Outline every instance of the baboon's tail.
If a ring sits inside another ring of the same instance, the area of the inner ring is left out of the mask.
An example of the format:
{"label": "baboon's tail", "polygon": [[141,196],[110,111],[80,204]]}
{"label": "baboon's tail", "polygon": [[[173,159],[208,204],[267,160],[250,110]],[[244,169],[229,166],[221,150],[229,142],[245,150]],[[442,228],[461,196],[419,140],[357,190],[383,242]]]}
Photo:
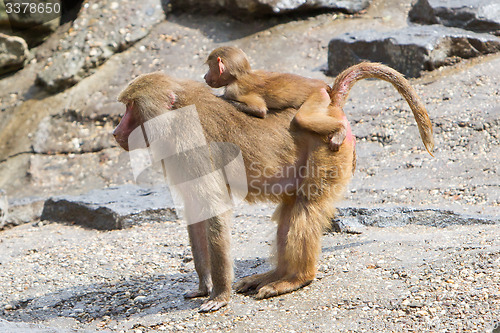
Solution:
{"label": "baboon's tail", "polygon": [[427,151],[433,156],[432,152],[434,147],[433,132],[432,125],[425,107],[417,95],[415,91],[401,73],[387,66],[377,63],[364,62],[348,68],[338,75],[335,80],[332,89],[331,96],[333,104],[342,108],[352,87],[357,81],[368,78],[378,78],[390,82],[406,100],[412,110],[420,132],[421,138]]}

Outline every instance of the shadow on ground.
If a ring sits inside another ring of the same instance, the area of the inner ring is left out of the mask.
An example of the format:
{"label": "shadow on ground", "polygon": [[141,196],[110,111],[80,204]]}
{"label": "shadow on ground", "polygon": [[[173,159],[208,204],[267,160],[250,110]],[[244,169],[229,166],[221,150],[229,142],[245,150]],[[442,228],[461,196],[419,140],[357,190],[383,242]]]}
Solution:
{"label": "shadow on ground", "polygon": [[[183,296],[187,291],[197,288],[198,278],[194,272],[166,275],[158,275],[141,278],[124,279],[111,283],[94,284],[63,289],[57,292],[44,295],[10,304],[11,309],[0,312],[0,318],[13,322],[35,322],[44,321],[59,317],[70,317],[82,323],[86,323],[103,319],[119,320],[161,313],[169,313],[175,311],[190,310],[195,311],[207,298],[203,298],[186,301]],[[236,260],[235,269],[236,279],[253,274],[262,273],[271,268],[261,257],[249,260]]]}

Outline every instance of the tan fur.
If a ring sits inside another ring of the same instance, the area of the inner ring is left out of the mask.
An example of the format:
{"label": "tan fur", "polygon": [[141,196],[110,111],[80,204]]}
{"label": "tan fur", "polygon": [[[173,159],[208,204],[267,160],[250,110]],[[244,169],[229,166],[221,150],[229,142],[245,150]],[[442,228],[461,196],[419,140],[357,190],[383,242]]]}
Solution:
{"label": "tan fur", "polygon": [[[296,121],[292,121],[297,110],[288,109],[275,113],[270,113],[266,119],[258,119],[241,112],[230,103],[213,95],[208,87],[196,82],[173,79],[161,73],[153,73],[137,77],[120,95],[119,100],[133,107],[135,116],[139,116],[145,121],[163,112],[195,104],[208,142],[232,142],[240,147],[247,172],[248,189],[247,202],[269,201],[280,203],[272,217],[278,223],[277,240],[277,267],[268,273],[250,276],[240,280],[235,287],[238,292],[257,291],[256,298],[265,298],[293,291],[311,282],[316,275],[316,263],[320,250],[320,238],[334,213],[335,205],[341,198],[352,175],[355,161],[355,140],[351,133],[347,132],[337,151],[332,151],[324,143],[327,138],[304,130]],[[189,298],[210,295],[210,299],[201,306],[200,311],[215,311],[229,302],[232,275],[232,265],[230,251],[230,214],[224,214],[188,227],[196,269],[200,279],[199,290],[185,294]],[[331,91],[332,101],[320,97],[304,102],[306,108],[316,104],[318,113],[339,115],[343,101],[352,85],[351,68],[341,75],[334,87],[342,87],[347,84],[347,90]],[[292,192],[265,192],[270,187],[266,182],[284,187],[295,183]],[[120,123],[114,133],[120,145],[127,140],[121,136],[131,132]],[[293,174],[283,172],[289,168],[306,172]],[[303,191],[303,189],[318,189],[315,191]]]}
{"label": "tan fur", "polygon": [[[321,80],[311,79],[292,74],[261,71],[253,71],[250,66],[247,56],[242,50],[235,47],[224,46],[216,49],[208,56],[206,63],[209,67],[206,77],[208,77],[207,83],[213,87],[217,87],[226,86],[225,97],[237,101],[250,94],[261,97],[265,103],[265,110],[270,109],[299,108],[311,94],[319,92],[320,88],[330,90],[327,84]],[[228,72],[232,78],[228,79],[220,76],[218,60],[222,62],[224,66],[224,70]],[[254,105],[248,104],[247,106],[251,107]]]}
{"label": "tan fur", "polygon": [[241,50],[233,47],[229,47],[220,47],[211,52],[205,63],[209,65],[211,64],[216,63],[219,56],[228,70],[229,74],[235,77],[239,77],[250,72],[251,72],[251,67],[247,57]]}
{"label": "tan fur", "polygon": [[286,73],[278,73],[259,70],[253,71],[250,66],[247,56],[240,48],[225,46],[215,49],[208,57],[206,63],[210,68],[205,76],[206,83],[213,88],[225,87],[224,98],[245,104],[240,108],[245,112],[256,117],[265,118],[270,108],[279,110],[289,108],[300,109],[295,119],[296,124],[304,129],[321,135],[328,136],[330,147],[333,151],[337,151],[345,136],[346,125],[344,112],[326,114],[318,111],[322,98],[322,90],[330,91],[330,87],[323,81]]}

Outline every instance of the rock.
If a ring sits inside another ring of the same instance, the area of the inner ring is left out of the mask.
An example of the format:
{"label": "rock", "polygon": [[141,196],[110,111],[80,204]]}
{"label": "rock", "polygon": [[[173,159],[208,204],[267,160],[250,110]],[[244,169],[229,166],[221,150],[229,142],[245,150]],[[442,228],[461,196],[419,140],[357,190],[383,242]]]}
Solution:
{"label": "rock", "polygon": [[65,37],[61,39],[53,55],[47,63],[46,67],[37,75],[36,83],[51,92],[63,90],[77,83],[83,78],[93,74],[94,70],[113,55],[126,49],[147,35],[153,26],[165,18],[161,5],[158,1],[150,0],[140,2],[132,1],[121,1],[118,7],[115,1],[105,1],[91,0],[85,3],[80,13]]}
{"label": "rock", "polygon": [[61,115],[46,116],[40,123],[34,137],[33,147],[33,151],[37,153],[53,154],[56,153],[80,153],[101,151],[101,150],[112,147],[113,143],[111,133],[113,129],[113,123],[105,120],[107,118],[95,119],[91,119],[73,111],[69,111]]}
{"label": "rock", "polygon": [[39,220],[42,212],[44,201],[43,199],[36,197],[26,197],[21,199],[13,200],[9,206],[7,218],[6,218],[4,227],[7,226],[15,226],[20,225],[26,223],[32,223]]}
{"label": "rock", "polygon": [[10,36],[0,33],[0,75],[13,71],[17,70],[23,67],[25,61],[29,54],[28,47],[26,43],[22,38],[14,36]]}
{"label": "rock", "polygon": [[147,221],[154,221],[177,220],[175,212],[173,201],[168,191],[159,188],[147,189],[132,185],[124,185],[122,186],[92,191],[82,196],[62,196],[49,199],[45,202],[41,219],[50,221],[71,223],[101,230],[123,229]]}
{"label": "rock", "polygon": [[328,55],[328,69],[331,75],[335,75],[348,67],[364,60],[381,62],[393,68],[410,77],[419,77],[426,70],[433,70],[439,67],[457,62],[461,58],[470,58],[485,54],[494,53],[500,51],[500,38],[487,34],[480,34],[456,28],[445,27],[438,25],[430,25],[426,26],[411,26],[404,29],[382,33],[371,30],[365,30],[353,33],[346,33],[330,41]]}
{"label": "rock", "polygon": [[2,190],[0,190],[0,229],[1,229],[5,226],[5,222],[7,218],[8,210],[8,202],[6,193]]}
{"label": "rock", "polygon": [[[88,153],[76,154],[72,153],[64,154],[33,154],[28,157],[28,164],[27,173],[30,183],[37,189],[30,191],[25,191],[25,189],[18,189],[11,190],[18,196],[36,195],[47,197],[51,195],[57,195],[61,193],[72,194],[76,194],[85,193],[93,189],[106,187],[125,183],[124,179],[131,181],[133,178],[129,155],[117,149],[105,149],[105,150],[93,153]],[[151,170],[151,175],[148,179],[140,179],[141,185],[147,186],[158,183],[158,175]]]}
{"label": "rock", "polygon": [[494,224],[500,225],[500,218],[492,216],[489,217],[485,216],[478,217],[470,215],[456,213],[449,210],[402,207],[386,208],[369,208],[347,207],[338,209],[337,217],[333,222],[332,227],[333,231],[356,233],[360,231],[364,226],[387,227],[399,227],[412,224],[424,225],[434,227],[446,227],[452,225]]}
{"label": "rock", "polygon": [[463,0],[446,1],[436,0],[418,0],[409,12],[409,17],[411,21],[423,24],[441,24],[446,26],[457,27],[478,32],[488,32],[500,36],[500,3],[495,1],[487,0],[477,0],[473,1]]}
{"label": "rock", "polygon": [[[13,10],[8,10],[12,12],[7,14],[6,6],[4,0],[0,4],[0,32],[16,35],[25,39],[29,46],[32,47],[42,43],[50,34],[56,30],[60,23],[60,19],[63,8],[60,0],[52,0],[48,2],[45,0],[32,0],[28,1],[19,1],[21,6],[18,14]],[[46,6],[50,6],[52,13],[47,13]],[[28,4],[30,6],[25,8],[24,4]],[[57,12],[52,9],[59,9]],[[37,8],[43,8],[43,10],[39,9]]]}
{"label": "rock", "polygon": [[174,11],[203,12],[212,12],[225,11],[232,14],[236,14],[244,16],[255,16],[275,14],[281,14],[293,12],[304,12],[321,9],[327,9],[343,11],[349,13],[355,13],[367,8],[372,0],[349,0],[345,1],[339,0],[315,0],[311,1],[297,0],[279,0],[275,1],[259,0],[242,1],[236,0],[211,0],[207,1],[201,0],[171,0],[170,2]]}

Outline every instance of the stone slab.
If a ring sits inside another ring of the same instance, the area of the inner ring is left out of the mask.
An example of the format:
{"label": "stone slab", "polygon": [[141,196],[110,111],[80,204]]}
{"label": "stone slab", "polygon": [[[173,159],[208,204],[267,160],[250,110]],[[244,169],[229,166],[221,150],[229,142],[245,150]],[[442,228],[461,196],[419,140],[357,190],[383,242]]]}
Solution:
{"label": "stone slab", "polygon": [[329,41],[328,58],[328,69],[330,74],[336,75],[346,68],[365,60],[383,63],[410,77],[419,77],[425,71],[433,70],[444,65],[450,65],[458,61],[500,51],[500,38],[487,34],[480,34],[457,28],[451,28],[438,25],[429,25],[425,26],[410,26],[406,28],[382,33],[372,30],[364,30],[352,33],[345,33]]}
{"label": "stone slab", "polygon": [[450,1],[434,0],[418,0],[409,12],[410,21],[422,24],[441,24],[446,26],[457,27],[477,32],[488,32],[500,36],[500,2],[488,0],[476,0],[472,1],[464,0],[454,0]]}
{"label": "stone slab", "polygon": [[123,185],[104,189],[96,190],[80,196],[66,196],[54,197],[46,200],[41,217],[42,220],[70,223],[101,230],[110,230],[123,229],[149,221],[177,220],[172,198],[166,188],[141,188],[135,185]]}

